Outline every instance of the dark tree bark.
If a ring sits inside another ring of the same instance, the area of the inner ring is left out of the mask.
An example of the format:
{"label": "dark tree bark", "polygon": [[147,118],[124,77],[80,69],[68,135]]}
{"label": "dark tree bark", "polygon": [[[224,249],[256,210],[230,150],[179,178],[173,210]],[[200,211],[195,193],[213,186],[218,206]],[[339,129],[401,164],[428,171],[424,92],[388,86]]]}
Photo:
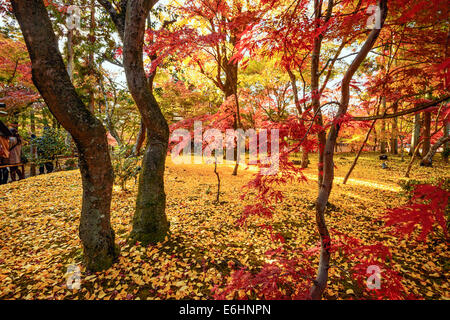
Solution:
{"label": "dark tree bark", "polygon": [[146,130],[145,125],[141,119],[141,121],[139,131],[137,136],[135,145],[133,147],[132,151],[132,155],[137,156],[139,156],[140,152],[141,149],[145,140],[146,134]]}
{"label": "dark tree bark", "polygon": [[[391,121],[392,126],[391,137],[391,153],[397,155],[398,153],[398,118],[396,117],[394,118],[392,118],[392,123]],[[398,110],[398,103],[394,103],[392,106],[393,111],[395,114]]]}
{"label": "dark tree bark", "polygon": [[[448,140],[445,144],[444,142],[444,156],[443,158],[445,163],[448,163],[448,151],[450,148],[450,143]],[[446,122],[443,129],[444,131],[444,137],[449,137],[450,135],[450,121],[446,121]]]}
{"label": "dark tree bark", "polygon": [[52,113],[65,129],[70,132],[78,148],[80,169],[82,177],[83,195],[79,233],[84,249],[84,263],[89,270],[97,271],[109,268],[118,254],[114,241],[115,235],[110,223],[110,208],[113,180],[112,170],[105,130],[101,123],[92,115],[76,93],[65,67],[63,60],[59,52],[56,39],[44,3],[40,0],[32,0],[22,1],[12,0],[12,4],[15,15],[20,25],[28,50],[32,64],[32,78],[35,85],[44,99]]}
{"label": "dark tree bark", "polygon": [[[311,290],[310,295],[312,299],[320,299],[326,287],[328,278],[328,270],[330,266],[330,251],[331,241],[324,216],[325,210],[331,191],[334,178],[334,163],[333,159],[335,146],[339,131],[341,125],[337,124],[331,126],[329,131],[324,149],[323,162],[323,177],[316,203],[316,221],[321,243],[321,248],[320,257],[317,275]],[[350,81],[360,65],[366,57],[377,39],[386,18],[387,12],[387,0],[379,0],[378,4],[380,8],[380,29],[373,29],[368,36],[364,44],[346,71],[341,83],[341,98],[339,108],[335,117],[336,121],[346,114],[350,98]]]}
{"label": "dark tree bark", "polygon": [[[31,160],[30,167],[30,176],[36,176],[36,164],[37,154],[36,141],[32,138],[30,145]],[[30,110],[30,130],[32,135],[35,135],[36,133],[35,112],[34,107],[35,106],[31,105]]]}
{"label": "dark tree bark", "polygon": [[[323,32],[313,39],[313,48],[311,60],[311,82],[312,106],[315,116],[315,122],[319,127],[323,128],[323,120],[322,113],[320,109],[320,94],[319,90],[320,72],[320,58],[321,46],[323,39]],[[318,182],[319,190],[323,177],[323,169],[324,149],[326,141],[326,132],[325,129],[318,131]],[[321,8],[322,4],[322,1],[316,0],[314,2],[314,13],[316,21],[316,28],[321,28],[320,21],[322,14]],[[327,13],[326,11],[325,24],[330,18],[334,4],[333,0],[328,0]]]}
{"label": "dark tree bark", "polygon": [[431,113],[430,111],[426,111],[424,112],[423,121],[423,141],[424,139],[422,150],[422,154],[423,156],[427,154],[430,150],[431,146]]}

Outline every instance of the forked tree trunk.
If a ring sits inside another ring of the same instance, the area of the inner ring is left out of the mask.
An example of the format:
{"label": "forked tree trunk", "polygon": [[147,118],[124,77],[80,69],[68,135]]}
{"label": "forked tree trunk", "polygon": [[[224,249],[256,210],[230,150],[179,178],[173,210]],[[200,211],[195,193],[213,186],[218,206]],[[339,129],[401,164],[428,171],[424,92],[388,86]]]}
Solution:
{"label": "forked tree trunk", "polygon": [[[334,178],[334,161],[333,163],[334,150],[340,127],[337,121],[335,121],[336,125],[331,125],[327,138],[324,150],[323,163],[323,177],[316,203],[316,221],[321,243],[320,259],[316,278],[310,292],[311,299],[320,299],[326,287],[328,278],[328,272],[330,265],[330,251],[331,241],[325,220],[324,212],[330,195]],[[354,74],[373,46],[379,34],[381,29],[374,29],[370,33],[363,46],[356,56],[348,68],[341,82],[341,97],[339,109],[334,120],[339,120],[346,114],[350,98],[350,82]],[[387,0],[379,0],[378,4],[380,8],[380,28],[383,26],[387,13]]]}
{"label": "forked tree trunk", "polygon": [[105,269],[112,264],[118,253],[114,243],[114,233],[110,223],[110,208],[113,180],[112,170],[105,130],[101,123],[92,115],[76,93],[65,67],[57,46],[57,42],[46,9],[42,0],[30,0],[24,1],[12,0],[13,11],[19,23],[26,43],[32,64],[32,79],[52,113],[65,129],[70,132],[78,148],[80,169],[82,177],[83,193],[79,233],[84,249],[84,262],[88,270],[97,271]]}

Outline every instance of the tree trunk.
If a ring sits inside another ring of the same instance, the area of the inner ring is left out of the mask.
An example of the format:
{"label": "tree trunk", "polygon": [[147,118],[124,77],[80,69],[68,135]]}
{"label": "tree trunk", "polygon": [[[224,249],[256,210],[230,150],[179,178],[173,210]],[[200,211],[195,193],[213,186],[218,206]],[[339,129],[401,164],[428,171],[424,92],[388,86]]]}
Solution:
{"label": "tree trunk", "polygon": [[221,182],[220,180],[220,176],[217,170],[217,156],[215,152],[215,161],[214,172],[217,178],[217,190],[215,203],[218,204],[220,203],[220,186]]}
{"label": "tree trunk", "polygon": [[430,149],[428,153],[425,155],[420,164],[423,166],[430,167],[432,166],[432,159],[435,154],[439,148],[440,147],[444,144],[450,141],[450,137],[448,136],[442,136]]}
{"label": "tree trunk", "polygon": [[32,80],[53,114],[67,131],[71,132],[78,149],[80,169],[82,177],[83,195],[79,233],[84,249],[84,262],[88,270],[97,271],[105,269],[112,264],[118,253],[114,243],[114,232],[110,224],[110,205],[112,192],[113,176],[105,130],[101,123],[90,113],[77,94],[65,68],[63,60],[59,52],[56,39],[44,3],[40,0],[19,1],[13,0],[12,4],[14,12],[19,23],[26,43],[32,64]]}
{"label": "tree trunk", "polygon": [[304,148],[302,148],[302,157],[301,168],[308,168],[309,162],[309,155],[308,151]]}
{"label": "tree trunk", "polygon": [[[102,79],[100,77],[99,80],[99,84],[100,90],[103,96],[103,101],[105,108],[105,122],[107,130],[109,131],[111,135],[116,141],[119,147],[123,145],[122,141],[113,123],[112,118],[114,112],[116,101],[117,100],[114,100],[111,112],[110,109],[110,105],[109,105]],[[93,114],[93,107],[91,111]]]}
{"label": "tree trunk", "polygon": [[430,111],[426,111],[425,113],[424,111],[423,124],[423,134],[424,140],[422,150],[422,154],[423,156],[427,154],[430,150],[431,146],[431,113]]}
{"label": "tree trunk", "polygon": [[413,155],[414,151],[415,150],[417,145],[419,142],[421,127],[421,120],[420,113],[416,113],[414,117],[414,125],[413,130],[411,143],[409,155]]}
{"label": "tree trunk", "polygon": [[374,153],[377,149],[378,138],[378,134],[375,126],[373,129],[374,135],[373,133],[374,137],[374,142],[372,151],[373,149]]}
{"label": "tree trunk", "polygon": [[[380,142],[380,152],[383,154],[387,152],[386,147],[387,147],[386,136],[386,120],[382,118],[381,123]],[[385,97],[382,97],[382,113],[384,114],[386,111],[386,101]]]}
{"label": "tree trunk", "polygon": [[140,153],[140,151],[144,142],[146,135],[146,130],[145,125],[141,119],[139,131],[137,136],[135,145],[134,145],[132,150],[132,154],[137,157]]}
{"label": "tree trunk", "polygon": [[[391,137],[391,153],[397,155],[398,153],[398,118],[396,117],[394,118],[392,118],[391,122],[392,126]],[[393,105],[393,113],[396,113],[398,110],[398,105],[399,104],[395,103]]]}
{"label": "tree trunk", "polygon": [[365,139],[362,144],[351,166],[345,177],[344,176],[343,184],[347,184],[346,183],[353,170],[356,165],[361,153],[365,146],[367,142],[371,132],[374,127],[376,120],[374,120],[369,130],[366,135]]}
{"label": "tree trunk", "polygon": [[[30,176],[36,176],[36,168],[37,152],[36,143],[35,139],[31,139],[30,146],[31,161],[30,162]],[[31,105],[30,112],[30,130],[33,137],[36,133],[35,114],[33,105]]]}
{"label": "tree trunk", "polygon": [[[293,90],[293,93],[295,105],[300,118],[301,118],[303,114],[303,110],[300,103],[298,89],[296,81],[296,78],[293,72],[289,69],[287,69],[288,74],[290,78],[291,86]],[[309,155],[307,150],[303,147],[302,148],[302,158],[301,167],[303,168],[307,168],[309,163]]]}
{"label": "tree trunk", "polygon": [[[450,143],[448,140],[444,145],[444,154],[443,158],[445,163],[448,163],[448,154],[450,147]],[[444,133],[444,137],[449,137],[450,133],[450,121],[446,121],[444,128],[443,127]]]}
{"label": "tree trunk", "polygon": [[[326,133],[324,128],[323,127],[323,122],[322,113],[320,109],[319,83],[320,77],[319,72],[320,62],[321,42],[322,44],[323,35],[321,34],[314,38],[313,45],[312,57],[311,62],[311,82],[312,106],[313,110],[316,115],[315,122],[319,127],[323,129],[319,131],[318,136],[318,184],[319,190],[322,183],[323,175],[323,165],[324,149],[326,141]],[[321,14],[321,9],[318,0],[314,0],[315,16],[318,22],[320,18]],[[315,26],[319,28],[319,25]]]}
{"label": "tree trunk", "polygon": [[423,144],[423,140],[420,141],[419,140],[413,152],[413,154],[408,165],[407,169],[405,173],[405,177],[409,178],[410,171],[412,167],[413,161],[414,163],[415,158],[419,152],[419,149],[422,144]]}
{"label": "tree trunk", "polygon": [[165,212],[166,198],[164,187],[164,179],[165,161],[168,147],[169,131],[168,125],[150,88],[143,64],[143,48],[146,18],[155,2],[147,0],[138,0],[134,1],[128,1],[125,19],[125,27],[123,37],[123,60],[128,86],[147,130],[147,144],[144,155],[142,172],[139,179],[138,193],[135,213],[133,219],[133,229],[130,236],[133,240],[139,241],[144,244],[155,243],[163,240],[168,233],[169,227]]}
{"label": "tree trunk", "polygon": [[[327,138],[324,150],[323,163],[323,177],[316,203],[316,221],[321,243],[321,248],[320,259],[316,278],[310,292],[311,299],[320,299],[322,296],[327,284],[330,258],[330,251],[331,241],[324,217],[325,210],[331,191],[334,178],[334,161],[333,163],[334,149],[340,127],[339,122],[335,121],[336,124],[331,126]],[[379,34],[381,29],[373,29],[370,33],[364,44],[348,68],[341,82],[341,97],[339,109],[334,120],[339,120],[346,114],[350,98],[350,82],[354,74],[373,46]],[[387,0],[379,0],[381,28],[384,23],[387,13]]]}

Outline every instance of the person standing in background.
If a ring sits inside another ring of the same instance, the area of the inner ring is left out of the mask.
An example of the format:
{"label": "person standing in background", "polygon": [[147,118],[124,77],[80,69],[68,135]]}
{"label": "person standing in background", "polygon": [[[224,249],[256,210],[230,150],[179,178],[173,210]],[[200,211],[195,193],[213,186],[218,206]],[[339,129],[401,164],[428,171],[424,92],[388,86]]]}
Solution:
{"label": "person standing in background", "polygon": [[10,167],[10,173],[12,181],[16,181],[16,173],[18,174],[19,180],[24,179],[24,172],[22,172],[18,166],[21,162],[22,140],[16,128],[10,128],[12,135],[9,139],[9,164],[14,166]]}
{"label": "person standing in background", "polygon": [[0,184],[6,184],[8,180],[9,173],[8,168],[4,167],[5,168],[1,168],[3,166],[8,165],[8,160],[10,152],[9,151],[9,141],[8,137],[0,136]]}

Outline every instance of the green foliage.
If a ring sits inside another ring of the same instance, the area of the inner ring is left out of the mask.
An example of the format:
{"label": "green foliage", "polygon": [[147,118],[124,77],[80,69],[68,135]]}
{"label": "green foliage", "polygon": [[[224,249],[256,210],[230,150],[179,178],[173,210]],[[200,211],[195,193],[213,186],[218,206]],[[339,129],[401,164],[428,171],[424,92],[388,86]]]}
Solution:
{"label": "green foliage", "polygon": [[69,154],[69,150],[67,148],[65,144],[65,136],[64,131],[48,127],[44,129],[42,136],[31,140],[36,145],[37,151],[37,164],[41,164],[50,161],[54,159],[56,155],[65,155]]}
{"label": "green foliage", "polygon": [[414,190],[415,186],[422,184],[429,184],[435,186],[441,185],[441,188],[445,190],[450,190],[450,178],[446,177],[430,177],[432,178],[424,179],[400,179],[398,182],[399,186],[401,187],[403,191],[401,194],[408,197],[408,199],[410,199]]}
{"label": "green foliage", "polygon": [[76,159],[67,159],[64,163],[65,170],[72,170],[76,168],[77,167],[77,163]]}
{"label": "green foliage", "polygon": [[114,173],[114,182],[121,187],[122,190],[127,191],[126,184],[129,180],[134,178],[136,180],[138,175],[141,170],[140,164],[141,157],[130,156],[132,146],[126,145],[116,148],[112,153],[112,162]]}

